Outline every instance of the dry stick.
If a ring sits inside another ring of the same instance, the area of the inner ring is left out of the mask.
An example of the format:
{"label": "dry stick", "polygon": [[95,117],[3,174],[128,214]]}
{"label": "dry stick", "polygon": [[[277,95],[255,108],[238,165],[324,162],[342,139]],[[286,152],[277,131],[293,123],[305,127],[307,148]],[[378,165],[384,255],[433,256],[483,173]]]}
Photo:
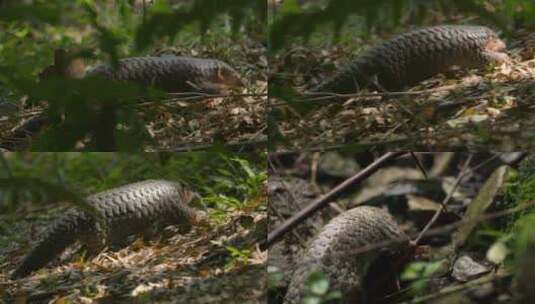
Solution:
{"label": "dry stick", "polygon": [[428,175],[421,162],[416,156],[415,152],[412,152],[411,150],[410,154],[413,159],[415,162],[417,166],[422,173],[426,180],[427,178],[428,180]]}
{"label": "dry stick", "polygon": [[394,134],[397,130],[403,126],[406,126],[406,124],[408,121],[409,120],[405,120],[399,123],[398,123],[389,130],[385,132],[383,136],[381,136],[381,138],[383,141],[388,139],[389,136],[394,135]]}
{"label": "dry stick", "polygon": [[[421,232],[417,239],[420,239],[424,235],[426,236],[442,234],[450,231],[469,223],[477,223],[516,213],[529,208],[535,207],[535,201],[523,205],[497,212],[485,215],[482,215],[468,220],[464,220],[448,225],[432,229],[427,229]],[[358,254],[386,247],[398,242],[402,242],[405,240],[401,238],[367,245],[356,249],[356,250],[339,254],[345,256],[353,254]],[[470,159],[466,161],[462,171],[460,172],[465,172],[469,162],[470,162],[471,156]],[[458,182],[466,174],[460,174],[457,180]],[[450,197],[454,191],[455,187],[450,193]],[[263,247],[270,245],[269,243]]]}
{"label": "dry stick", "polygon": [[435,213],[431,219],[422,230],[416,239],[413,243],[418,244],[421,239],[425,234],[428,229],[435,223],[441,213],[446,209],[446,205],[449,201],[453,195],[460,183],[472,159],[473,155],[471,153],[468,158],[465,162],[461,170],[458,175],[452,188],[449,192],[447,196],[441,204],[441,206]]}
{"label": "dry stick", "polygon": [[[531,201],[531,202],[515,207],[492,213],[482,215],[469,219],[464,219],[454,223],[423,231],[418,235],[423,234],[422,236],[428,236],[439,235],[453,230],[466,224],[477,223],[505,216],[519,212],[529,208],[535,207],[535,201]],[[350,254],[358,254],[378,249],[389,246],[393,244],[405,241],[405,238],[399,238],[363,246],[353,251],[341,253],[344,256]],[[509,165],[514,165],[520,161],[520,158],[519,160]],[[460,175],[461,179],[465,177],[466,173],[462,175]],[[450,195],[455,191],[450,191]],[[429,152],[421,152],[425,154]]]}
{"label": "dry stick", "polygon": [[328,203],[335,199],[345,190],[362,182],[378,170],[388,161],[406,153],[404,152],[388,152],[375,161],[367,167],[338,185],[330,191],[312,202],[311,203],[288,219],[270,233],[269,233],[266,241],[259,246],[263,250],[268,248],[280,239],[283,235],[302,222],[312,214],[328,205]]}

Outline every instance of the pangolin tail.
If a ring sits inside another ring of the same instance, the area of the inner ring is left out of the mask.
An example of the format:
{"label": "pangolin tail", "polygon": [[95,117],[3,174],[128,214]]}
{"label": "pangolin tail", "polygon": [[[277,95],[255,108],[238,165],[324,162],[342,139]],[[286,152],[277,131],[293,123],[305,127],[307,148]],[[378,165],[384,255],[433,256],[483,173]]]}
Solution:
{"label": "pangolin tail", "polygon": [[66,249],[70,245],[76,241],[81,230],[85,226],[81,223],[88,218],[81,213],[77,212],[73,213],[68,213],[53,224],[45,233],[44,237],[23,260],[22,262],[12,274],[10,278],[15,279],[25,277],[35,270],[39,269],[47,264]]}
{"label": "pangolin tail", "polygon": [[344,68],[329,79],[309,91],[311,93],[325,93],[348,94],[355,93],[361,90],[362,88],[367,86],[373,73],[368,56],[362,56],[351,62]]}

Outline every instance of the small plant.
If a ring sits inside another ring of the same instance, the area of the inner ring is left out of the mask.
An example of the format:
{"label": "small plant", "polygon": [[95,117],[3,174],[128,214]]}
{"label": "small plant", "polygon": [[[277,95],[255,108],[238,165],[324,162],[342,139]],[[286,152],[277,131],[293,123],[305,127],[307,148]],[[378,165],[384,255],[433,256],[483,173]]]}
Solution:
{"label": "small plant", "polygon": [[223,158],[225,166],[216,167],[217,175],[212,176],[212,180],[214,184],[204,188],[207,194],[204,198],[205,202],[213,204],[222,211],[243,210],[243,209],[254,208],[264,205],[264,195],[263,190],[267,177],[267,173],[259,168],[254,168],[248,160],[241,158]]}
{"label": "small plant", "polygon": [[235,267],[239,265],[246,265],[248,262],[251,255],[251,250],[245,249],[240,249],[232,246],[228,246],[226,247],[230,254],[231,258],[229,262],[228,264],[227,262],[226,268],[231,268]]}
{"label": "small plant", "polygon": [[319,272],[314,272],[309,275],[305,284],[306,295],[303,299],[303,304],[319,304],[334,300],[341,298],[341,293],[338,291],[330,291],[330,284],[328,278],[323,273]]}
{"label": "small plant", "polygon": [[427,280],[440,270],[443,269],[444,264],[443,261],[433,261],[431,262],[415,262],[408,265],[405,269],[401,276],[401,280],[408,281],[412,281],[412,287],[416,293],[424,292],[426,287]]}

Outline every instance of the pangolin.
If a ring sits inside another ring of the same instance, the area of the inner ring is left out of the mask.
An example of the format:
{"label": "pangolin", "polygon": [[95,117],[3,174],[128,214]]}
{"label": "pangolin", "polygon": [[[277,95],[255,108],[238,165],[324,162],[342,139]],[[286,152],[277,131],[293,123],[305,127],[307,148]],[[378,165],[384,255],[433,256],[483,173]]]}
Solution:
{"label": "pangolin", "polygon": [[466,69],[481,68],[491,63],[500,63],[508,60],[508,56],[502,52],[506,46],[494,31],[487,27],[481,26],[455,25],[440,25],[413,30],[373,47],[340,70],[334,76],[308,92],[314,93],[327,92],[331,93],[346,94],[354,93],[374,82],[382,89],[389,91],[398,91],[408,86],[412,86],[421,81],[440,73],[446,72],[454,66]]}
{"label": "pangolin", "polygon": [[322,229],[305,250],[302,258],[291,277],[289,287],[283,303],[288,304],[301,304],[306,294],[306,281],[313,272],[322,272],[329,281],[330,290],[341,292],[342,296],[340,303],[357,303],[363,295],[363,280],[367,274],[367,270],[382,252],[374,250],[357,254],[351,252],[365,246],[387,240],[399,240],[387,249],[393,252],[401,252],[408,247],[408,238],[399,226],[388,212],[377,207],[361,206],[349,210],[335,217],[326,225]]}
{"label": "pangolin", "polygon": [[237,72],[225,62],[214,59],[206,59],[186,57],[170,55],[165,55],[158,57],[137,57],[125,58],[120,60],[116,69],[107,64],[99,65],[86,73],[86,77],[102,77],[107,79],[137,83],[146,86],[154,86],[166,92],[195,92],[199,91],[209,93],[222,93],[228,89],[242,86],[243,82]]}
{"label": "pangolin", "polygon": [[24,277],[36,270],[46,265],[60,254],[69,246],[78,241],[87,246],[88,251],[92,254],[96,254],[106,246],[124,245],[127,237],[133,235],[147,235],[155,229],[160,229],[170,225],[176,225],[180,232],[186,232],[190,230],[191,226],[204,220],[204,214],[192,208],[189,204],[196,194],[186,189],[181,185],[175,182],[163,180],[147,180],[126,185],[89,196],[87,200],[96,210],[102,218],[98,219],[84,211],[73,209],[64,214],[51,224],[36,243],[35,247],[31,250],[12,274],[13,279]]}

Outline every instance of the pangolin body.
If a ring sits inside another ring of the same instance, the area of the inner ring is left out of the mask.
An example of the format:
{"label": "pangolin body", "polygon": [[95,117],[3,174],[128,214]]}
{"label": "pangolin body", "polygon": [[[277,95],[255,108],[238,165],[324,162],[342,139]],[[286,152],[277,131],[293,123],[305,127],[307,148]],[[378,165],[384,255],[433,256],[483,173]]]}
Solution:
{"label": "pangolin body", "polygon": [[414,85],[421,81],[440,73],[445,72],[454,66],[458,66],[463,69],[480,68],[494,62],[503,62],[509,57],[500,51],[505,48],[505,44],[494,31],[487,27],[481,26],[443,25],[423,28],[407,32],[374,47],[348,64],[331,78],[310,91],[315,93],[326,92],[344,94],[353,93],[373,82],[374,78],[380,87],[389,91],[396,91],[408,86]]}
{"label": "pangolin body", "polygon": [[[301,304],[306,293],[305,286],[307,278],[314,272],[322,272],[329,281],[331,291],[340,291],[342,295],[341,303],[355,303],[361,294],[364,279],[368,268],[380,254],[377,250],[356,254],[351,252],[365,246],[387,240],[402,239],[409,240],[388,212],[376,207],[362,206],[349,210],[334,218],[326,225],[322,229],[305,250],[303,258],[298,264],[291,278],[290,283],[285,299],[284,304]],[[402,248],[407,243],[401,242],[389,248],[393,250]]]}
{"label": "pangolin body", "polygon": [[72,244],[78,241],[85,245],[91,254],[96,254],[106,246],[124,245],[126,237],[132,235],[141,235],[155,229],[161,229],[167,225],[177,225],[181,232],[187,232],[193,224],[201,219],[202,214],[187,205],[195,195],[177,183],[163,180],[148,180],[123,186],[89,196],[87,200],[96,210],[102,218],[98,220],[93,216],[84,211],[73,209],[69,211],[52,223],[35,246],[12,274],[13,279],[24,277],[47,264]]}
{"label": "pangolin body", "polygon": [[121,59],[116,70],[111,66],[106,64],[100,65],[87,72],[86,77],[90,77],[99,76],[107,79],[137,83],[146,86],[154,86],[166,92],[195,92],[200,91],[210,93],[219,93],[228,88],[237,87],[243,84],[237,72],[226,63],[215,59],[206,59],[176,56],[170,55],[165,55],[160,57],[133,57]]}

